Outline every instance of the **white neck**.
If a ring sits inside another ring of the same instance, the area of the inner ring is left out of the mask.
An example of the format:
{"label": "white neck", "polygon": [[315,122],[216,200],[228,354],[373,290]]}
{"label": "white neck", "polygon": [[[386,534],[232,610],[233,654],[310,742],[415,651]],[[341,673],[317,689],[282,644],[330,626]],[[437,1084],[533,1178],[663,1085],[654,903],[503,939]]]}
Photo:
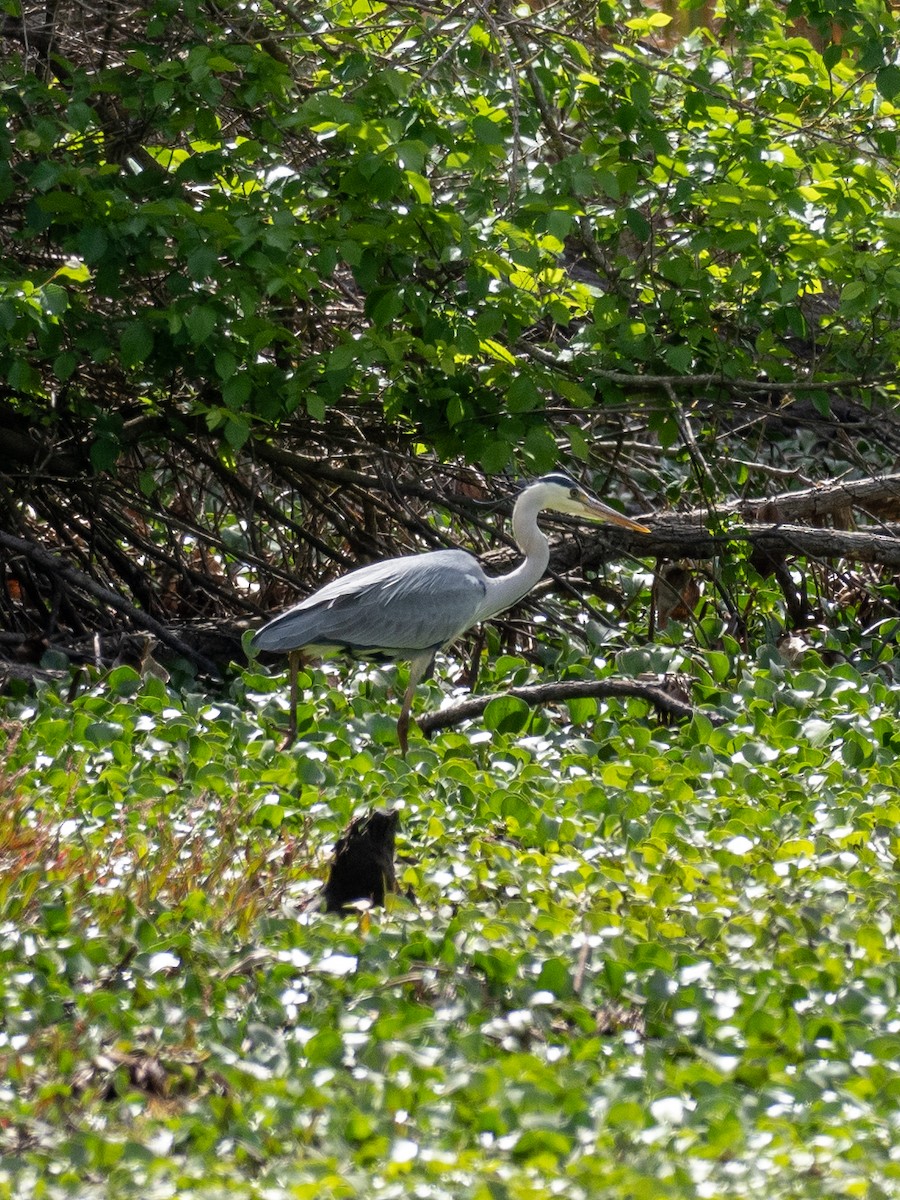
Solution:
{"label": "white neck", "polygon": [[513,605],[534,587],[543,575],[549,562],[549,543],[537,524],[537,516],[541,509],[539,497],[529,487],[519,495],[513,510],[512,527],[515,540],[525,557],[524,561],[511,572],[488,580],[488,589],[477,619],[481,621]]}

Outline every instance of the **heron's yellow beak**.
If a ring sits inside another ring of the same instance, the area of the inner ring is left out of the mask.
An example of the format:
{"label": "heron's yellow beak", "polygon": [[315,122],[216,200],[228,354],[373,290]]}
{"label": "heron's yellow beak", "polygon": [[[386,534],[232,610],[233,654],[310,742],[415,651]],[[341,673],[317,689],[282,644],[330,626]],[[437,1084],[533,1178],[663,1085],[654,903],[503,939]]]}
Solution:
{"label": "heron's yellow beak", "polygon": [[639,533],[648,534],[652,531],[646,526],[632,520],[584,492],[578,498],[583,507],[583,515],[599,520],[615,524]]}

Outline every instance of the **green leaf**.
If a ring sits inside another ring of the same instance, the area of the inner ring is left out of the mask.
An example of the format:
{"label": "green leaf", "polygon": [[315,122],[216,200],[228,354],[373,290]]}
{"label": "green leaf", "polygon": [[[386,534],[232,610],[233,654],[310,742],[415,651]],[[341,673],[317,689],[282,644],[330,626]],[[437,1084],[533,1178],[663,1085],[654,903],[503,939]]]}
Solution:
{"label": "green leaf", "polygon": [[870,1038],[863,1042],[863,1050],[877,1060],[895,1063],[900,1055],[900,1035],[892,1033]]}
{"label": "green leaf", "polygon": [[880,94],[888,100],[893,100],[900,92],[900,67],[895,64],[889,64],[876,72],[876,86]]}
{"label": "green leaf", "polygon": [[509,792],[503,798],[500,810],[503,817],[512,822],[520,829],[528,829],[533,825],[535,814],[534,809],[528,804],[527,799],[515,792]]}
{"label": "green leaf", "polygon": [[500,437],[496,437],[480,450],[479,459],[484,470],[489,474],[496,474],[503,470],[511,461],[512,448],[506,440]]}
{"label": "green leaf", "polygon": [[639,241],[644,242],[649,240],[652,232],[651,226],[644,215],[637,209],[629,208],[624,211],[625,223]]}
{"label": "green leaf", "polygon": [[512,381],[507,391],[507,405],[510,412],[515,413],[530,411],[539,411],[543,406],[543,400],[538,390],[530,378],[524,375],[518,375]]}
{"label": "green leaf", "polygon": [[109,240],[105,231],[99,226],[87,225],[80,230],[77,237],[78,252],[83,256],[87,263],[98,263],[104,256],[109,246]]}
{"label": "green leaf", "polygon": [[308,414],[313,420],[320,421],[324,421],[327,411],[327,407],[324,399],[316,393],[311,392],[306,394],[305,401],[306,409]]}
{"label": "green leaf", "polygon": [[224,425],[224,436],[229,445],[235,450],[240,450],[246,443],[250,436],[250,424],[248,420],[239,415],[229,415]]}
{"label": "green leaf", "polygon": [[253,388],[252,381],[248,374],[244,373],[233,374],[222,386],[222,398],[228,409],[238,413],[249,401]]}
{"label": "green leaf", "polygon": [[577,726],[587,724],[597,715],[597,700],[591,697],[567,699],[566,704],[572,724]]}
{"label": "green leaf", "polygon": [[842,303],[851,303],[859,299],[865,294],[866,286],[864,282],[860,281],[854,281],[842,287],[841,294],[841,299]]}
{"label": "green leaf", "polygon": [[557,392],[572,403],[581,407],[589,407],[595,403],[595,397],[593,393],[577,381],[560,376],[554,380],[554,387]]}
{"label": "green leaf", "polygon": [[107,433],[99,437],[90,446],[90,459],[93,469],[97,472],[108,472],[114,469],[121,453],[121,444],[119,438]]}
{"label": "green leaf", "polygon": [[73,351],[66,351],[56,357],[53,362],[53,371],[57,378],[62,382],[68,380],[74,373],[80,361],[78,354]]}
{"label": "green leaf", "polygon": [[41,303],[43,308],[49,315],[58,316],[65,312],[68,307],[68,293],[64,288],[52,283],[47,283],[41,291]]}
{"label": "green leaf", "polygon": [[686,345],[665,347],[664,356],[669,366],[676,372],[680,374],[688,374],[692,370],[694,353],[691,347]]}
{"label": "green leaf", "polygon": [[215,367],[216,373],[221,380],[226,381],[234,375],[238,367],[238,361],[235,355],[231,352],[227,350],[219,350],[215,356]]}
{"label": "green leaf", "polygon": [[133,668],[124,664],[110,671],[107,681],[107,685],[111,693],[132,696],[141,685],[141,675]]}
{"label": "green leaf", "polygon": [[526,435],[523,447],[523,455],[530,465],[535,474],[542,474],[553,469],[557,465],[559,450],[555,440],[549,429],[543,425],[533,425]]}
{"label": "green leaf", "polygon": [[209,306],[201,305],[189,310],[182,318],[192,340],[195,344],[205,343],[217,327],[218,323],[218,315],[215,309]]}
{"label": "green leaf", "polygon": [[704,653],[704,660],[710,673],[715,681],[720,684],[727,680],[732,670],[732,665],[730,656],[720,651],[710,650]]}
{"label": "green leaf", "polygon": [[504,144],[506,140],[506,134],[503,127],[497,122],[485,117],[476,117],[472,123],[472,131],[477,141],[483,144],[493,146],[499,146]]}
{"label": "green leaf", "polygon": [[136,320],[125,326],[120,336],[120,353],[123,365],[127,368],[133,368],[142,365],[152,352],[154,341],[153,333],[149,324],[141,320]]}
{"label": "green leaf", "polygon": [[430,205],[432,202],[432,191],[427,179],[423,176],[415,171],[407,170],[405,173],[405,179],[415,197],[421,204]]}
{"label": "green leaf", "polygon": [[589,462],[591,453],[590,445],[581,428],[576,425],[570,424],[565,426],[564,430],[569,442],[569,447],[572,454],[582,462]]}
{"label": "green leaf", "polygon": [[572,995],[573,989],[570,963],[561,958],[553,958],[545,961],[542,965],[536,981],[537,989],[549,991],[558,998],[565,998]]}
{"label": "green leaf", "polygon": [[366,299],[365,309],[367,314],[377,326],[384,326],[389,324],[401,315],[405,307],[402,292],[398,287],[377,288]]}
{"label": "green leaf", "polygon": [[531,713],[529,705],[523,700],[515,696],[507,695],[493,698],[486,707],[484,714],[484,722],[486,727],[495,732],[506,734],[515,734],[521,732],[527,724]]}
{"label": "green leaf", "polygon": [[100,720],[90,722],[86,727],[84,736],[89,743],[96,747],[106,747],[123,737],[125,731],[122,725],[116,722]]}
{"label": "green leaf", "polygon": [[257,810],[255,816],[255,823],[261,825],[274,829],[278,829],[284,820],[285,810],[282,805],[275,803],[267,803],[260,806]]}

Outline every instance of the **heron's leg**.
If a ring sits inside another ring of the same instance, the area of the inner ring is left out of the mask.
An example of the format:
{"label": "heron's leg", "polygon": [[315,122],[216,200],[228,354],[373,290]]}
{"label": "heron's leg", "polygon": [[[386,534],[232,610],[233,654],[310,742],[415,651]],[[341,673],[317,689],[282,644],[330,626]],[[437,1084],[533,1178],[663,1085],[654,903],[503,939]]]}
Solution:
{"label": "heron's leg", "polygon": [[429,675],[434,663],[434,652],[427,652],[427,654],[414,659],[410,663],[408,686],[403,698],[400,716],[397,725],[398,739],[402,755],[405,759],[408,751],[408,735],[411,707],[416,687],[421,680]]}
{"label": "heron's leg", "polygon": [[301,659],[300,651],[289,651],[289,672],[290,684],[289,707],[289,722],[286,740],[281,748],[285,750],[290,748],[296,739],[297,733],[298,676]]}
{"label": "heron's leg", "polygon": [[411,697],[408,699],[405,695],[397,726],[398,741],[403,759],[406,758],[408,751],[408,731],[410,719],[410,713]]}

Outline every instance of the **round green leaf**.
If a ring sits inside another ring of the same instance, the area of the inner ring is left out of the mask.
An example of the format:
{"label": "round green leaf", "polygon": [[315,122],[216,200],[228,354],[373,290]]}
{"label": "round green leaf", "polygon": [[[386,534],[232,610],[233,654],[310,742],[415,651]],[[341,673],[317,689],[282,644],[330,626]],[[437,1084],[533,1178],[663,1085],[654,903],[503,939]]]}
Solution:
{"label": "round green leaf", "polygon": [[527,724],[531,711],[529,705],[523,700],[515,696],[507,695],[493,698],[485,709],[484,722],[487,728],[493,731],[506,734],[515,734],[521,732]]}

